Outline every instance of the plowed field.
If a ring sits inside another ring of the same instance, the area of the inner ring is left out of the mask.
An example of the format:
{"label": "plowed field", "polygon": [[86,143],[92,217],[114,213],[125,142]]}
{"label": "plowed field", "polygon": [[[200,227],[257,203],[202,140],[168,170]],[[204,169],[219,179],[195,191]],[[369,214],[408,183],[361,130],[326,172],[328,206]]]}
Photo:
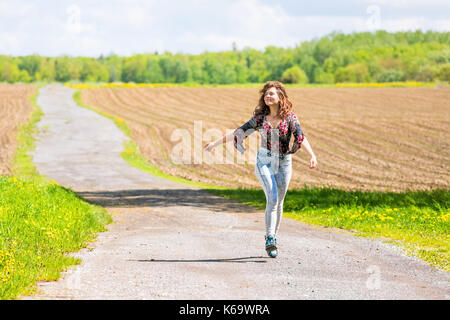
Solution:
{"label": "plowed field", "polygon": [[[305,134],[316,153],[319,165],[317,169],[309,170],[309,158],[305,150],[299,150],[293,157],[293,175],[290,188],[309,186],[328,186],[346,189],[397,191],[439,188],[448,188],[450,179],[450,86],[430,88],[288,88],[288,93]],[[247,151],[244,156],[238,155],[231,142],[225,146],[216,148],[213,152],[223,152],[225,162],[226,154],[234,160],[223,164],[194,163],[194,152],[200,160],[203,145],[208,141],[205,136],[201,144],[194,145],[194,122],[201,121],[202,130],[217,129],[220,136],[248,121],[259,98],[257,89],[248,88],[103,88],[82,90],[83,103],[123,119],[131,128],[133,138],[148,161],[160,168],[163,172],[196,181],[231,187],[260,187],[253,170],[256,148],[260,141],[259,133],[254,133],[246,139]],[[171,136],[179,129],[186,129],[190,134],[191,164],[174,164],[172,153],[180,141]],[[239,156],[245,158],[245,163],[237,161]]]}
{"label": "plowed field", "polygon": [[32,107],[29,96],[35,92],[35,85],[15,84],[0,84],[0,175],[9,175],[11,172],[11,161],[14,155],[17,144],[16,140],[16,136],[19,126],[27,121],[31,115]]}

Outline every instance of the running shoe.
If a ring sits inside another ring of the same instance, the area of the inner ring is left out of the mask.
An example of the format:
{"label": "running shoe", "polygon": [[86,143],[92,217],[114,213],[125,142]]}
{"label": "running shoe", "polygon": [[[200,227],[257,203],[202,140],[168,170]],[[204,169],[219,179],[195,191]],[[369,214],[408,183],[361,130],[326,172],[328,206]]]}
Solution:
{"label": "running shoe", "polygon": [[271,258],[276,258],[278,254],[278,250],[271,250],[273,251],[269,251],[268,254]]}
{"label": "running shoe", "polygon": [[277,244],[276,239],[272,236],[267,236],[265,237],[266,241],[265,246],[266,251],[270,257],[274,258],[278,255]]}

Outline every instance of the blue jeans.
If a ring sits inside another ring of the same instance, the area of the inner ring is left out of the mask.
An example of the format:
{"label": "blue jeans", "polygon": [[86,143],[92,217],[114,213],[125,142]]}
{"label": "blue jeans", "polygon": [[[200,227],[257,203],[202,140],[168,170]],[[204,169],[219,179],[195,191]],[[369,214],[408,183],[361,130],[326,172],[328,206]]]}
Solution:
{"label": "blue jeans", "polygon": [[261,147],[257,153],[255,168],[255,173],[263,188],[266,198],[265,220],[266,228],[266,235],[276,237],[280,224],[283,211],[283,206],[284,200],[292,174],[292,154],[284,155],[272,154],[268,149]]}

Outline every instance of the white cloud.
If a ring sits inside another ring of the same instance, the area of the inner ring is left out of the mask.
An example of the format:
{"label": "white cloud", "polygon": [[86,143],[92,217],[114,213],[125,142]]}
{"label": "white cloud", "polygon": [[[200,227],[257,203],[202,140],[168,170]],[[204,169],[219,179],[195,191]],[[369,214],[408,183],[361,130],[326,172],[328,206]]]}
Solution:
{"label": "white cloud", "polygon": [[450,19],[439,19],[434,22],[434,24],[436,28],[435,30],[442,31],[450,31]]}
{"label": "white cloud", "polygon": [[4,52],[8,52],[8,53],[16,55],[20,54],[21,45],[19,40],[18,39],[15,34],[6,32],[0,32],[0,46]]}
{"label": "white cloud", "polygon": [[23,2],[24,1],[0,1],[0,16],[10,16],[21,17],[29,15],[33,13],[35,13],[37,8],[35,4]]}
{"label": "white cloud", "polygon": [[228,16],[231,16],[233,21],[237,23],[237,28],[244,28],[243,32],[267,31],[275,27],[276,28],[287,26],[292,20],[290,16],[279,6],[271,6],[262,4],[257,0],[241,0],[230,5],[228,12]]}
{"label": "white cloud", "polygon": [[423,30],[446,31],[450,30],[450,20],[439,20],[431,21],[423,17],[409,17],[411,18],[393,19],[389,19],[381,20],[380,29],[387,30],[393,32],[399,31],[418,30],[418,29]]}
{"label": "white cloud", "polygon": [[396,7],[403,6],[425,6],[438,5],[449,6],[449,1],[447,0],[429,0],[425,1],[421,0],[365,0],[363,1],[369,4],[376,4],[390,6],[398,6]]}
{"label": "white cloud", "polygon": [[127,16],[129,24],[130,24],[136,27],[140,27],[145,23],[146,19],[146,12],[145,8],[137,6],[134,6],[127,9]]}
{"label": "white cloud", "polygon": [[384,29],[392,31],[400,31],[415,30],[420,29],[426,26],[427,23],[425,19],[421,17],[412,17],[410,18],[396,19],[392,19],[382,20],[380,25],[382,29]]}
{"label": "white cloud", "polygon": [[102,42],[99,38],[87,35],[79,34],[66,34],[54,40],[48,49],[52,52],[60,52],[56,55],[60,55],[64,54],[74,56],[98,56],[102,54],[105,50],[106,44]]}
{"label": "white cloud", "polygon": [[226,6],[224,15],[229,22],[229,29],[220,35],[213,34],[205,30],[201,37],[205,42],[217,48],[220,47],[229,50],[233,41],[242,46],[249,46],[261,49],[265,46],[269,45],[279,45],[294,44],[296,38],[292,36],[292,30],[290,30],[295,20],[286,13],[281,7],[274,5],[275,6],[263,5],[257,0],[241,0]]}

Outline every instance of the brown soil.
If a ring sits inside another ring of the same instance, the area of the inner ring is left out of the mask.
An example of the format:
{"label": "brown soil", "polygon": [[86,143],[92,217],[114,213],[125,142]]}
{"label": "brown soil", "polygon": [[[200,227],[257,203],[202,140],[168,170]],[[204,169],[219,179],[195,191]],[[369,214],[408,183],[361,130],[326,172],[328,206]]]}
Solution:
{"label": "brown soil", "polygon": [[[289,88],[288,93],[303,129],[318,159],[319,167],[309,171],[309,156],[304,150],[299,150],[293,157],[293,175],[290,188],[309,186],[328,186],[348,189],[393,191],[441,188],[449,188],[450,132],[450,87],[430,88]],[[83,101],[89,105],[123,119],[131,128],[133,137],[145,157],[164,172],[191,180],[231,187],[260,187],[253,170],[256,149],[260,142],[259,132],[252,134],[246,141],[245,163],[237,161],[237,153],[231,143],[215,149],[213,153],[220,151],[228,152],[234,160],[231,164],[194,164],[194,121],[202,121],[203,132],[209,129],[218,129],[221,136],[245,123],[251,116],[258,99],[258,89],[249,88],[101,88],[82,91]],[[186,129],[191,135],[191,164],[174,164],[170,156],[173,149],[181,140],[171,141],[171,136],[176,129]],[[207,141],[203,141],[198,153]],[[251,139],[254,145],[248,145]]]}
{"label": "brown soil", "polygon": [[15,84],[0,84],[0,175],[11,175],[11,162],[14,156],[17,145],[16,137],[17,131],[21,124],[26,123],[30,116],[32,109],[32,105],[30,101],[30,95],[35,92],[35,85]]}

